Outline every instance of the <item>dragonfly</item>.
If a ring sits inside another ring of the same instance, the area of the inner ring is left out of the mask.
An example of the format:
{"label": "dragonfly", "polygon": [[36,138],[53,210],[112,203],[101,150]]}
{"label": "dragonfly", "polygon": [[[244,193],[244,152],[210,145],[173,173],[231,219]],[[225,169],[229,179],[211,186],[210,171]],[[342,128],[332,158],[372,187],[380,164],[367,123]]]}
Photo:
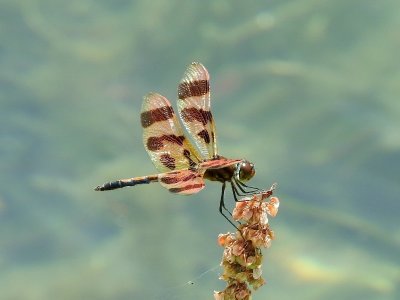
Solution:
{"label": "dragonfly", "polygon": [[107,191],[132,186],[157,182],[172,193],[184,195],[190,195],[200,192],[205,186],[205,180],[222,182],[222,189],[219,205],[219,211],[232,225],[236,227],[223,212],[223,210],[231,214],[225,206],[224,196],[227,183],[230,184],[235,201],[239,201],[238,196],[259,192],[260,189],[244,184],[256,174],[254,164],[245,159],[230,159],[218,154],[217,148],[215,122],[211,111],[210,92],[210,79],[208,71],[201,63],[193,62],[187,68],[178,86],[178,98],[177,102],[178,114],[183,125],[179,122],[169,101],[164,96],[153,92],[146,95],[143,101],[140,118],[143,131],[143,144],[151,160],[160,173],[152,175],[122,179],[105,183],[96,187],[95,191]]}

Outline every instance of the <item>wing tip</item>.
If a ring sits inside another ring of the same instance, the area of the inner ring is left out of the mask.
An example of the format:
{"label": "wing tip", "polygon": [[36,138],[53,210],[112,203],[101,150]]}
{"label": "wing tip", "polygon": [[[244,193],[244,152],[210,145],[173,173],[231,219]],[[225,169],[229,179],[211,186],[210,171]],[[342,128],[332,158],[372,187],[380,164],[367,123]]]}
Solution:
{"label": "wing tip", "polygon": [[147,92],[149,93],[145,94],[143,98],[145,99],[156,96],[161,96],[159,93],[155,92]]}
{"label": "wing tip", "polygon": [[205,66],[201,63],[197,61],[195,61],[191,63],[188,67],[189,68],[201,68],[205,70],[206,70]]}

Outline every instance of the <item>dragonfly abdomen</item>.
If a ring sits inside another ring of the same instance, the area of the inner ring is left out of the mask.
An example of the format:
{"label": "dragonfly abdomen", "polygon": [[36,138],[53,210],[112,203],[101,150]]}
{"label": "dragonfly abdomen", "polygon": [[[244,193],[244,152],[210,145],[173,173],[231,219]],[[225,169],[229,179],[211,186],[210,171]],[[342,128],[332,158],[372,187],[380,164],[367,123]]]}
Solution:
{"label": "dragonfly abdomen", "polygon": [[137,177],[126,179],[122,179],[105,183],[102,185],[97,186],[95,189],[97,191],[104,191],[117,189],[129,186],[133,186],[141,184],[149,184],[149,183],[158,181],[158,177],[157,175],[153,175],[151,176],[147,176]]}

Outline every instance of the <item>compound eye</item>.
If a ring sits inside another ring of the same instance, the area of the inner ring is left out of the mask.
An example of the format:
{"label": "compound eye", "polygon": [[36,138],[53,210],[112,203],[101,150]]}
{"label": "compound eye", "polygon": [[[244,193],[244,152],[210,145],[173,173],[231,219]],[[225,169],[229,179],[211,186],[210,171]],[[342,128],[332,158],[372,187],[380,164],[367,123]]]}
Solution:
{"label": "compound eye", "polygon": [[239,180],[242,181],[247,181],[251,179],[255,174],[255,169],[253,164],[247,161],[243,161],[239,166]]}

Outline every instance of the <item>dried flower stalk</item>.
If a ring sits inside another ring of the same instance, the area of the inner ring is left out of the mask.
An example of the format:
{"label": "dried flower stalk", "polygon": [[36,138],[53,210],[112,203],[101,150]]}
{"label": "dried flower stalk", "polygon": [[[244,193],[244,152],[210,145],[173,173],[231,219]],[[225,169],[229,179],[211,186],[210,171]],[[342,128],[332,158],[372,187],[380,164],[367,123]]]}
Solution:
{"label": "dried flower stalk", "polygon": [[213,293],[216,300],[251,300],[251,292],[249,285],[255,290],[265,284],[265,280],[261,277],[262,254],[261,247],[268,248],[274,238],[274,234],[269,225],[268,220],[268,216],[275,217],[278,211],[279,201],[277,197],[270,197],[275,189],[275,185],[273,185],[270,190],[254,194],[249,197],[242,198],[239,202],[237,202],[232,214],[233,219],[242,223],[239,227],[240,231],[233,233],[220,234],[218,237],[218,242],[224,249],[221,265],[223,268],[223,273],[219,278],[227,282],[227,287],[222,291]]}

